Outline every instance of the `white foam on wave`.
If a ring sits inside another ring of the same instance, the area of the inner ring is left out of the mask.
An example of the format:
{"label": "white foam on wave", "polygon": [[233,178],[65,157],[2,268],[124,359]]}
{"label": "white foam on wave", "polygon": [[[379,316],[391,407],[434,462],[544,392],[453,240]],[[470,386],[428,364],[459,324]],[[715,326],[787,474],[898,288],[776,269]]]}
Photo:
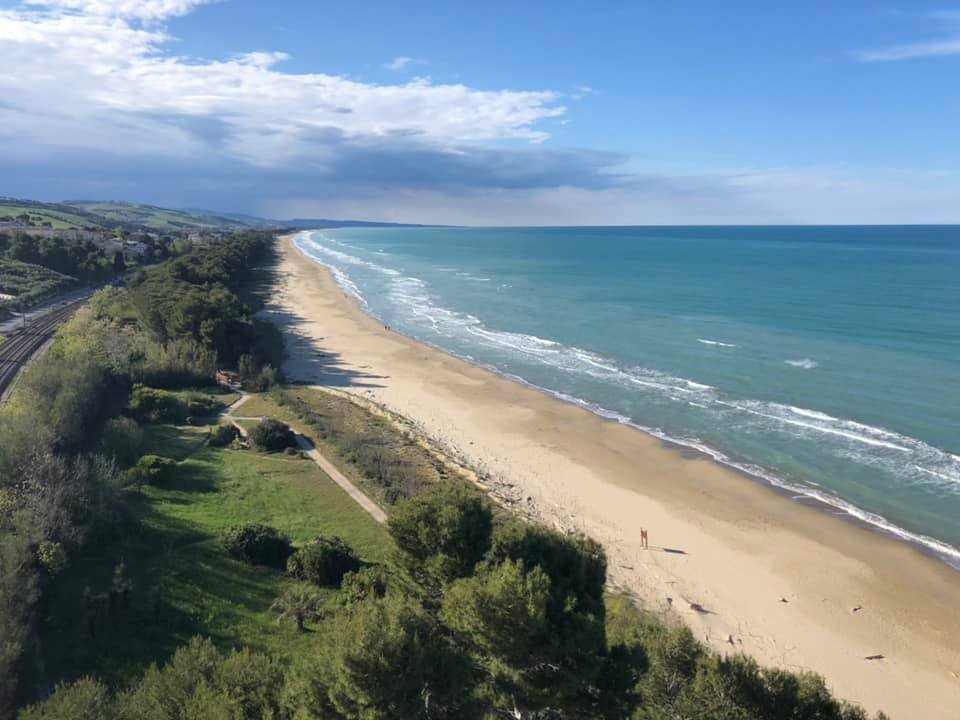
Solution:
{"label": "white foam on wave", "polygon": [[456,275],[465,279],[477,282],[490,282],[493,278],[478,276],[468,272],[458,271],[457,270]]}
{"label": "white foam on wave", "polygon": [[913,543],[933,552],[945,562],[960,571],[960,549],[930,536],[909,531],[891,522],[881,515],[867,511],[815,485],[790,481],[758,465],[737,461],[724,453],[709,446],[694,438],[680,437],[668,434],[658,428],[641,425],[621,414],[568,394],[539,387],[517,378],[522,382],[558,398],[585,408],[602,417],[634,428],[670,444],[686,447],[699,452],[722,464],[764,481],[775,487],[794,494],[794,499],[801,498],[814,500],[837,510],[839,515],[847,515],[907,542]]}
{"label": "white foam on wave", "polygon": [[828,425],[813,423],[791,418],[778,413],[765,412],[756,407],[769,408],[783,408],[792,409],[791,406],[785,406],[774,403],[763,403],[759,401],[740,401],[730,402],[718,400],[718,403],[761,417],[813,431],[843,437],[857,442],[904,452],[911,452],[909,448],[862,434],[848,431]]}
{"label": "white foam on wave", "polygon": [[819,366],[815,360],[808,358],[802,358],[804,359],[792,360],[786,360],[784,364],[803,369],[813,369]]}
{"label": "white foam on wave", "polygon": [[724,347],[729,348],[734,348],[739,347],[735,344],[714,340],[709,339],[697,338],[697,342],[707,345],[714,346]]}
{"label": "white foam on wave", "polygon": [[915,469],[921,472],[941,479],[953,482],[958,482],[958,479],[949,475],[925,468],[918,465],[914,465]]}
{"label": "white foam on wave", "polygon": [[[351,265],[365,267],[376,271],[390,277],[398,277],[402,275],[400,271],[369,261],[363,259],[342,251],[330,247],[318,241],[312,237],[307,238],[310,242],[310,249],[320,253],[320,254]],[[320,233],[321,239],[326,242],[338,242],[341,246],[350,247],[345,243],[339,242]]]}
{"label": "white foam on wave", "polygon": [[[623,368],[616,361],[593,352],[529,334],[488,329],[476,316],[442,307],[433,301],[425,281],[313,242],[308,244],[319,256],[298,245],[304,254],[330,268],[337,282],[369,310],[368,303],[352,279],[335,262],[373,270],[389,278],[389,298],[440,335],[453,338],[471,337],[478,342],[529,358],[560,370],[577,373],[606,383],[649,390],[661,398],[711,412],[721,412],[763,418],[767,429],[785,425],[796,429],[800,435],[825,434],[849,444],[835,448],[835,453],[863,464],[881,467],[901,478],[904,461],[877,454],[883,452],[908,453],[919,461],[911,466],[929,480],[920,484],[934,483],[939,491],[960,492],[960,458],[907,436],[810,409],[757,400],[725,399],[716,387],[646,368]],[[786,480],[758,465],[736,461],[696,438],[671,436],[659,428],[642,426],[624,415],[571,395],[539,386],[487,364],[477,363],[471,355],[459,353],[462,358],[563,400],[585,407],[601,417],[633,427],[664,441],[697,450],[717,461],[794,493],[817,500],[894,535],[931,549],[960,570],[960,550],[936,539],[902,529],[881,516],[862,509],[813,485]],[[737,347],[731,344],[697,338],[701,343]],[[869,453],[854,451],[855,446],[874,448]]]}

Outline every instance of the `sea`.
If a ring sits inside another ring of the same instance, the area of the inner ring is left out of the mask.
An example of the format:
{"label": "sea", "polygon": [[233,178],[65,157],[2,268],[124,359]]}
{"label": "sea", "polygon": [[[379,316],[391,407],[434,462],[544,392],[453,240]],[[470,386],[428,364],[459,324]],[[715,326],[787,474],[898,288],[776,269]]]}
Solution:
{"label": "sea", "polygon": [[374,316],[397,331],[671,443],[694,449],[786,492],[918,544],[960,570],[960,226],[432,228],[415,227],[327,229],[300,233],[295,242],[304,254],[328,267],[342,288]]}

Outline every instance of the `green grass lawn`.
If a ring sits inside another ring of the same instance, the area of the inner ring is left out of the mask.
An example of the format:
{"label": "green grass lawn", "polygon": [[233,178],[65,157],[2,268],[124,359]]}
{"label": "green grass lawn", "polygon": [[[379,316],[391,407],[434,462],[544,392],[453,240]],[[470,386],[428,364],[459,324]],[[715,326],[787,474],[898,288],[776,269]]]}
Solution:
{"label": "green grass lawn", "polygon": [[387,507],[404,495],[415,494],[422,486],[441,481],[462,481],[457,472],[424,446],[408,431],[344,397],[321,389],[288,384],[285,388],[289,398],[302,400],[314,415],[314,425],[297,416],[292,405],[280,406],[269,393],[256,395],[242,405],[236,414],[244,416],[272,416],[289,423],[295,430],[311,439],[325,456],[337,465],[341,472],[382,507]]}
{"label": "green grass lawn", "polygon": [[38,217],[41,221],[50,221],[54,229],[79,228],[91,223],[82,216],[70,213],[66,207],[63,211],[39,205],[29,204],[22,205],[12,204],[0,204],[0,217],[15,217],[24,213],[28,213],[35,222]]}
{"label": "green grass lawn", "polygon": [[[145,451],[180,459],[175,477],[162,487],[147,487],[130,500],[140,527],[125,538],[103,541],[98,548],[73,561],[53,585],[41,629],[45,670],[41,682],[60,681],[91,673],[118,687],[138,677],[151,662],[162,661],[195,634],[210,636],[221,648],[245,646],[268,651],[285,660],[307,651],[317,641],[314,632],[298,633],[291,624],[278,625],[269,608],[288,580],[279,572],[234,561],[222,551],[218,535],[230,525],[255,521],[273,525],[288,533],[298,545],[320,534],[342,536],[366,562],[383,562],[391,540],[383,529],[310,461],[298,457],[213,448],[202,445],[204,428],[147,427]],[[95,593],[108,590],[115,566],[123,560],[134,586],[128,608],[103,613],[91,636],[89,602],[84,599],[85,586]]]}

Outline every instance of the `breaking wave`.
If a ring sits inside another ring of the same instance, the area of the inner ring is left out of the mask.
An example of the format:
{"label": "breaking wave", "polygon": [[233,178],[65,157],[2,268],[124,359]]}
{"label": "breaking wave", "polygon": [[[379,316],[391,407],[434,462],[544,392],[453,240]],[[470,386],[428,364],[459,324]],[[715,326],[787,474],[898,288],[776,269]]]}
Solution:
{"label": "breaking wave", "polygon": [[[960,458],[920,440],[889,430],[807,408],[731,395],[713,386],[649,368],[624,366],[615,360],[589,350],[530,334],[492,329],[474,315],[440,306],[424,280],[344,252],[303,232],[296,243],[303,253],[327,266],[340,286],[369,310],[367,301],[344,267],[353,267],[373,271],[384,279],[388,299],[408,317],[435,334],[437,339],[419,338],[449,353],[441,338],[451,338],[526,361],[532,361],[618,389],[641,393],[644,402],[677,401],[709,414],[713,422],[741,428],[747,433],[764,432],[789,433],[792,438],[817,443],[838,457],[896,475],[901,482],[921,486],[936,493],[960,495]],[[950,564],[960,570],[960,549],[925,535],[903,529],[882,516],[863,509],[815,485],[780,476],[764,467],[732,457],[693,436],[669,434],[660,428],[640,424],[628,416],[567,393],[540,386],[498,368],[483,365],[510,378],[587,409],[604,418],[636,428],[666,442],[690,448],[720,462],[797,495],[815,500],[896,536],[931,549]],[[812,359],[785,362],[808,370],[817,364]],[[731,343],[699,338],[697,342],[724,347],[737,347]],[[453,353],[477,364],[472,350]]]}

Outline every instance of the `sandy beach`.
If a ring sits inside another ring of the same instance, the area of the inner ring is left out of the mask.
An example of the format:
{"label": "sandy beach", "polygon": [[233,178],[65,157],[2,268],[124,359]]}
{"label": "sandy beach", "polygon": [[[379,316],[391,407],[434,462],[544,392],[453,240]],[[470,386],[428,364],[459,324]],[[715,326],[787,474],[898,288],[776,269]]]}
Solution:
{"label": "sandy beach", "polygon": [[[301,255],[289,237],[283,239],[277,293],[270,311],[287,334],[287,375],[295,380],[334,387],[362,396],[406,417],[425,434],[482,473],[488,490],[502,503],[550,526],[585,532],[605,544],[611,584],[633,594],[650,609],[678,616],[717,651],[749,653],[763,663],[820,672],[839,696],[898,718],[956,719],[960,714],[960,572],[900,541],[785,495],[701,456],[665,445],[656,439],[394,333],[368,315],[337,286],[328,270]],[[641,549],[640,528],[648,529],[650,550]]]}

